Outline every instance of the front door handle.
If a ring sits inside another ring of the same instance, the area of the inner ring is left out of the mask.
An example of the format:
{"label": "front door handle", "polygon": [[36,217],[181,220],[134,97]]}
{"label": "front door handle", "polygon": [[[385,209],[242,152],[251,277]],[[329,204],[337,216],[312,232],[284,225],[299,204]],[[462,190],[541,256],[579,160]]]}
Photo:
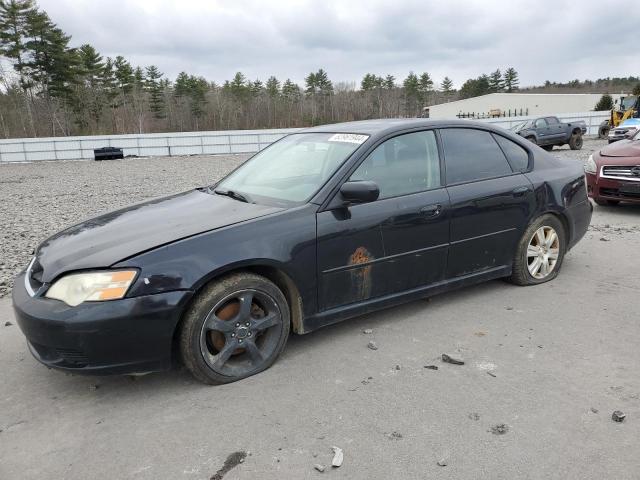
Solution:
{"label": "front door handle", "polygon": [[440,204],[435,204],[431,205],[425,206],[420,209],[420,213],[423,215],[427,217],[435,217],[439,215],[442,211],[442,205]]}
{"label": "front door handle", "polygon": [[522,187],[518,187],[513,190],[512,191],[512,195],[515,196],[522,196],[530,192],[531,191],[530,187],[524,186],[520,186]]}

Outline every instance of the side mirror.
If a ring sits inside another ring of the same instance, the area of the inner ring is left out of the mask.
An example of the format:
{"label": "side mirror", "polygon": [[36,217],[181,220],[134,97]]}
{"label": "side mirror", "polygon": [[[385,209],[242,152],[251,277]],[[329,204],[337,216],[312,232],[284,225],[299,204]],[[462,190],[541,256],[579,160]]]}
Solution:
{"label": "side mirror", "polygon": [[629,139],[635,136],[637,129],[631,129],[633,130],[629,130],[624,134],[624,138],[626,139]]}
{"label": "side mirror", "polygon": [[340,189],[341,196],[346,203],[351,203],[355,204],[360,203],[365,203],[374,201],[378,199],[380,193],[378,185],[372,181],[350,181],[343,184]]}

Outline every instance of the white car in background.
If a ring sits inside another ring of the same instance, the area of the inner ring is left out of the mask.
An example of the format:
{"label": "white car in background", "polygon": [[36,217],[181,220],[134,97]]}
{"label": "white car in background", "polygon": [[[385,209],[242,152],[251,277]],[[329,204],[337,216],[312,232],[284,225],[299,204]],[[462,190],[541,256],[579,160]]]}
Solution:
{"label": "white car in background", "polygon": [[624,121],[617,127],[613,128],[609,131],[608,138],[608,142],[610,143],[627,138],[632,138],[639,129],[640,131],[640,118],[632,118]]}

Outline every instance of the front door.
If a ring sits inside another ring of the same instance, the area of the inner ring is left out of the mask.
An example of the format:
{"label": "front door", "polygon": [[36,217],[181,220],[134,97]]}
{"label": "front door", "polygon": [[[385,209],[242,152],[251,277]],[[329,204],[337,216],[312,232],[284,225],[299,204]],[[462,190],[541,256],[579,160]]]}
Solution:
{"label": "front door", "polygon": [[317,216],[319,299],[322,311],[431,284],[442,279],[445,271],[449,237],[449,199],[447,191],[441,185],[440,162],[434,131],[422,131],[397,136],[382,143],[362,162],[351,176],[350,181],[367,180],[377,182],[381,194],[377,201],[319,212]]}
{"label": "front door", "polygon": [[545,145],[552,142],[552,136],[550,132],[549,126],[544,118],[540,118],[535,121],[535,128],[538,139],[537,142],[540,145]]}

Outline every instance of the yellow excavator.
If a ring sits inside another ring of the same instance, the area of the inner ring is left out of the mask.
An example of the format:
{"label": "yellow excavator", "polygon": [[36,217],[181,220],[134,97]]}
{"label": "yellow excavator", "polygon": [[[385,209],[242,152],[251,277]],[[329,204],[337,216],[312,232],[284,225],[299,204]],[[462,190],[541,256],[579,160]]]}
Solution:
{"label": "yellow excavator", "polygon": [[630,118],[638,117],[640,113],[640,96],[630,95],[628,96],[621,96],[619,100],[616,98],[614,107],[610,113],[610,119],[602,122],[599,127],[598,136],[603,139],[608,137],[609,130],[618,126],[624,121]]}

